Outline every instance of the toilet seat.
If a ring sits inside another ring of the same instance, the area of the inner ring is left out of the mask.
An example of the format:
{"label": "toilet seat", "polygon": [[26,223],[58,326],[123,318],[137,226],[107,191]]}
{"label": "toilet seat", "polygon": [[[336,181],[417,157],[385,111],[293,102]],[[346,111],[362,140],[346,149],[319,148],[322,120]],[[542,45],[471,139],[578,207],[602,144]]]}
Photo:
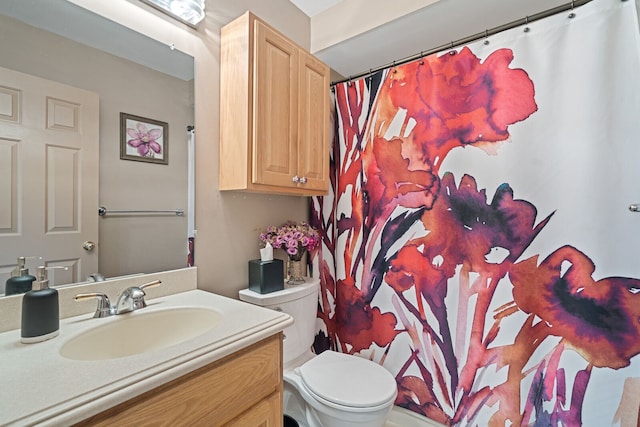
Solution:
{"label": "toilet seat", "polygon": [[384,406],[395,399],[397,393],[396,382],[392,375],[385,369],[371,361],[356,356],[330,351],[325,351],[302,365],[298,371],[304,386],[314,397],[328,405],[336,408],[348,407],[354,410]]}

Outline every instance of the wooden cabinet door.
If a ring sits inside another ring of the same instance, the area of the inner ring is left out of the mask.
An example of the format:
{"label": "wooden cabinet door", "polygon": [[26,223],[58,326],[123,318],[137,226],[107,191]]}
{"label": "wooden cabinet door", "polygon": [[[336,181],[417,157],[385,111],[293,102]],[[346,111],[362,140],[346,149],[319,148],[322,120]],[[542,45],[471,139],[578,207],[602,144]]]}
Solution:
{"label": "wooden cabinet door", "polygon": [[254,91],[253,115],[254,119],[252,142],[253,155],[252,176],[253,183],[285,187],[296,187],[291,178],[297,174],[297,126],[298,50],[297,46],[259,21],[255,21]]}
{"label": "wooden cabinet door", "polygon": [[152,426],[199,426],[216,427],[229,425],[246,427],[261,426],[265,427],[280,426],[283,418],[282,409],[282,333],[278,333],[255,344],[131,399],[80,422],[73,427]]}
{"label": "wooden cabinet door", "polygon": [[289,195],[322,195],[328,193],[329,149],[329,68],[299,46],[249,12],[223,27],[221,31],[220,163],[219,190],[236,190]]}
{"label": "wooden cabinet door", "polygon": [[298,142],[298,174],[306,179],[305,188],[316,190],[327,190],[328,186],[329,162],[329,94],[329,68],[324,64],[311,55],[300,51],[299,69]]}
{"label": "wooden cabinet door", "polygon": [[282,425],[283,420],[282,409],[282,405],[279,393],[274,393],[274,394],[260,402],[242,415],[226,425],[225,427],[278,427]]}

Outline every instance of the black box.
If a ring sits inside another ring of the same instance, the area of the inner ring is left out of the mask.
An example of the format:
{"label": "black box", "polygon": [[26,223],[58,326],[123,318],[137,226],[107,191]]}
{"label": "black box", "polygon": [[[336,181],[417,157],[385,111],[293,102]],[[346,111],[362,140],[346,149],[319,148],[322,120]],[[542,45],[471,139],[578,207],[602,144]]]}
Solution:
{"label": "black box", "polygon": [[284,289],[284,268],[283,261],[279,259],[275,259],[271,261],[262,261],[258,259],[249,261],[249,289],[262,294],[268,293]]}

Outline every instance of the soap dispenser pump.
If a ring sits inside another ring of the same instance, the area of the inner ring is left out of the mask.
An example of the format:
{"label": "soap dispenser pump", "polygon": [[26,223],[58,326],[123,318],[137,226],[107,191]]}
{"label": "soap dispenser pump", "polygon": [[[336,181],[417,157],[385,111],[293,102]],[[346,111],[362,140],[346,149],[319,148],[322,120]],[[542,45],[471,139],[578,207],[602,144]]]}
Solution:
{"label": "soap dispenser pump", "polygon": [[37,280],[34,282],[33,289],[23,295],[22,306],[21,342],[27,344],[41,342],[56,337],[59,333],[59,300],[57,290],[49,288],[49,281],[47,275],[47,270],[53,268],[63,268],[68,269],[65,267],[47,267],[41,266],[37,268]]}
{"label": "soap dispenser pump", "polygon": [[12,271],[11,276],[6,282],[5,289],[5,295],[12,295],[24,293],[31,290],[33,283],[37,278],[29,274],[29,270],[25,267],[26,257],[17,257],[17,264],[14,270]]}

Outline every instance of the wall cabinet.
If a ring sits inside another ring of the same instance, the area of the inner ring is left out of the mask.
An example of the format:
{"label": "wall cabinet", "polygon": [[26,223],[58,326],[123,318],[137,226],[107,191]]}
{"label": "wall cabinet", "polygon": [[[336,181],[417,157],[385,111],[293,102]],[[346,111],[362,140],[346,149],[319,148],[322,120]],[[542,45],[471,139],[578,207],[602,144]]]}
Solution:
{"label": "wall cabinet", "polygon": [[150,425],[159,426],[190,426],[195,425],[218,426],[266,427],[282,425],[282,332],[271,337],[128,401],[77,424],[77,426]]}
{"label": "wall cabinet", "polygon": [[220,174],[219,179],[219,190],[233,190],[300,195],[321,195],[327,193],[329,182],[329,95],[330,87],[328,67],[309,53],[252,14],[248,12],[221,29],[221,43]]}

